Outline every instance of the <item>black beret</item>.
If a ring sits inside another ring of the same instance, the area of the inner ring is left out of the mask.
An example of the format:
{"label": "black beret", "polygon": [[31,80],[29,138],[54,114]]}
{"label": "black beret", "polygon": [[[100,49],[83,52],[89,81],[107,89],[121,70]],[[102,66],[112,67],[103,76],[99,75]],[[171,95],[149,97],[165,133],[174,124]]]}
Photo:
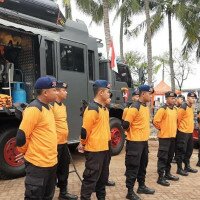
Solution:
{"label": "black beret", "polygon": [[56,86],[56,88],[67,88],[68,86],[68,84],[64,82],[60,81],[57,81]]}
{"label": "black beret", "polygon": [[165,93],[165,98],[172,97],[177,97],[177,94],[176,93],[172,91],[169,91]]}
{"label": "black beret", "polygon": [[197,97],[196,93],[192,92],[189,92],[187,95],[187,97],[193,97],[197,98]]}

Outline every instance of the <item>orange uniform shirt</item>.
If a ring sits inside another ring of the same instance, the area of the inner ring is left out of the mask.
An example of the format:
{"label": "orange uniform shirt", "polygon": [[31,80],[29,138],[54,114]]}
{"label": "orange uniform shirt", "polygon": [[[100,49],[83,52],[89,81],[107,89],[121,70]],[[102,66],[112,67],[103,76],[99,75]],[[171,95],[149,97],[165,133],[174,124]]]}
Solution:
{"label": "orange uniform shirt", "polygon": [[56,124],[57,140],[58,144],[63,144],[67,143],[68,135],[68,131],[69,133],[68,129],[67,116],[67,112],[66,107],[63,103],[59,103],[55,102],[51,107],[53,111]]}
{"label": "orange uniform shirt", "polygon": [[157,112],[154,117],[153,122],[154,126],[159,130],[158,137],[161,138],[174,138],[176,137],[177,127],[177,109],[175,108],[170,108],[166,105],[162,107],[157,111]]}
{"label": "orange uniform shirt", "polygon": [[86,139],[82,139],[81,142],[85,147],[85,151],[95,152],[104,151],[109,149],[109,144],[108,144],[111,139],[110,129],[109,120],[109,112],[107,108],[103,107],[97,103],[92,101],[86,109],[83,116],[83,123],[82,128],[86,130]]}
{"label": "orange uniform shirt", "polygon": [[26,140],[26,144],[23,146],[18,148],[19,151],[25,154],[24,157],[26,160],[36,166],[43,167],[51,167],[57,164],[57,136],[56,132],[55,121],[53,113],[49,106],[40,102],[40,101],[36,99],[28,105],[24,112],[22,121],[19,127],[19,129],[25,133]]}
{"label": "orange uniform shirt", "polygon": [[126,139],[130,141],[146,141],[149,139],[150,131],[150,111],[148,106],[144,105],[141,102],[137,101],[139,102],[134,102],[129,108],[125,117],[124,121],[126,121],[130,123],[129,128],[127,131],[127,137]]}
{"label": "orange uniform shirt", "polygon": [[180,108],[178,110],[178,130],[184,133],[193,133],[194,127],[194,115],[193,108],[188,106],[187,103],[183,103],[185,104],[182,104]]}

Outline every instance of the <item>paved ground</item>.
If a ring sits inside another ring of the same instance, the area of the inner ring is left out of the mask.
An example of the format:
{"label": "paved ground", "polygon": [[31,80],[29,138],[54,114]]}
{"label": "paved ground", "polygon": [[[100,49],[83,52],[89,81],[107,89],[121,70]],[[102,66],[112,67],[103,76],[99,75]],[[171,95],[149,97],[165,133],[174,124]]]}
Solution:
{"label": "paved ground", "polygon": [[[157,190],[154,195],[140,195],[141,198],[145,200],[191,200],[200,200],[200,171],[196,174],[191,174],[187,177],[180,177],[180,181],[176,182],[171,182],[171,187],[165,187],[161,186],[156,183],[157,178],[156,169],[156,164],[157,160],[156,156],[157,150],[157,141],[150,141],[150,149],[149,162],[147,176],[146,181],[147,185]],[[110,168],[111,173],[110,178],[116,182],[116,187],[107,187],[107,200],[125,200],[126,193],[124,171],[125,169],[124,164],[124,150],[119,156],[113,157]],[[20,179],[10,180],[6,181],[0,180],[0,200],[22,200],[24,191],[24,178],[18,178]],[[71,173],[69,179],[69,192],[79,195],[80,187],[81,185],[79,180],[75,173]],[[81,175],[83,171],[84,167],[84,157],[78,153],[74,153],[73,155],[77,168]],[[194,151],[191,161],[191,165],[195,166],[197,159],[197,150]],[[173,164],[172,168],[172,172],[175,173],[177,167]],[[54,199],[57,199],[58,195],[58,189],[56,191]],[[95,195],[93,195],[92,200],[96,200]]]}

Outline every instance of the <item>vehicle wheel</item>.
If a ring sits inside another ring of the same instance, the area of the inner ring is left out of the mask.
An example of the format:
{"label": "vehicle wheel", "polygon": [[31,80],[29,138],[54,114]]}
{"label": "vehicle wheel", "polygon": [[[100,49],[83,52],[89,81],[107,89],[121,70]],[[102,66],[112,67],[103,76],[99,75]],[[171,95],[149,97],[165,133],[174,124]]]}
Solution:
{"label": "vehicle wheel", "polygon": [[110,118],[110,122],[111,138],[111,143],[110,148],[112,156],[118,155],[122,150],[124,145],[125,139],[124,131],[123,130],[121,126],[121,120],[117,119],[119,118]]}
{"label": "vehicle wheel", "polygon": [[16,141],[15,137],[17,132],[17,127],[1,127],[0,134],[0,178],[3,179],[7,179],[20,177],[26,174],[25,173],[24,167],[25,168],[24,164],[24,160],[22,159],[18,161],[15,161],[15,156],[19,154],[19,153],[16,148]]}

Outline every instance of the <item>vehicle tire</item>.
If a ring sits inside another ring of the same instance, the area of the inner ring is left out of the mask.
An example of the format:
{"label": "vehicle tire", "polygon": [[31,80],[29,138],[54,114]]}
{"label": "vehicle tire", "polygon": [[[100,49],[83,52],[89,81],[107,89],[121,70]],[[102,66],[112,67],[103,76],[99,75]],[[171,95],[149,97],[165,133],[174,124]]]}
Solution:
{"label": "vehicle tire", "polygon": [[113,156],[118,155],[122,150],[124,146],[125,138],[124,132],[122,127],[121,124],[121,120],[117,118],[112,117],[111,119],[110,117],[110,123],[111,137],[111,141],[110,148],[112,157]]}
{"label": "vehicle tire", "polygon": [[15,156],[19,154],[19,153],[16,148],[16,141],[15,137],[17,132],[18,127],[1,127],[0,130],[0,174],[0,178],[3,179],[8,179],[20,177],[25,175],[25,170],[24,161],[22,160],[18,161],[15,161]]}

